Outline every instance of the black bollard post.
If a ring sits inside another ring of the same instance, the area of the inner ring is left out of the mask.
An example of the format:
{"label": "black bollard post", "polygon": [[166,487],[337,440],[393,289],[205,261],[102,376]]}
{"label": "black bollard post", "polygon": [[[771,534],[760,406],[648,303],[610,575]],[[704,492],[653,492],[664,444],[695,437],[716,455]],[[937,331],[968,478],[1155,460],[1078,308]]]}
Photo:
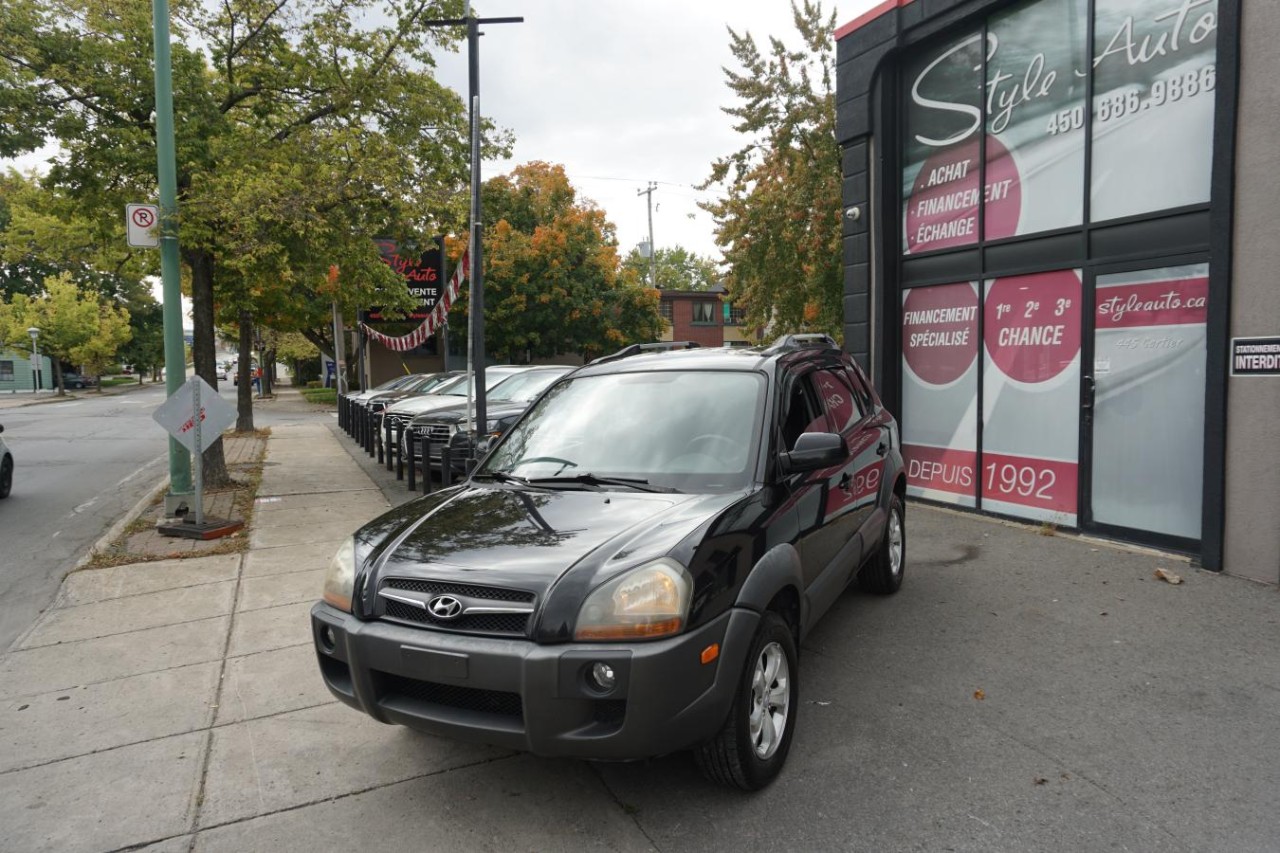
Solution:
{"label": "black bollard post", "polygon": [[447,488],[452,485],[452,458],[450,443],[446,442],[441,449],[441,482],[442,488]]}
{"label": "black bollard post", "polygon": [[395,468],[392,456],[393,437],[392,432],[392,425],[389,419],[384,417],[384,429],[386,453],[385,466],[387,471],[391,471]]}
{"label": "black bollard post", "polygon": [[366,454],[371,457],[374,456],[374,452],[376,429],[375,414],[370,410],[367,414],[364,433],[365,442],[364,447]]}
{"label": "black bollard post", "polygon": [[430,461],[432,442],[429,435],[424,434],[421,439],[422,479],[422,490],[423,494],[429,494],[432,490],[432,479]]}
{"label": "black bollard post", "polygon": [[384,456],[388,456],[389,452],[389,443],[384,440],[384,434],[386,431],[381,425],[389,425],[388,419],[383,417],[380,425],[376,432],[375,440],[377,460],[380,466],[384,463]]}
{"label": "black bollard post", "polygon": [[396,446],[396,480],[404,480],[404,446],[406,429],[404,424],[399,424],[396,430],[397,437]]}
{"label": "black bollard post", "polygon": [[414,459],[415,436],[412,430],[406,429],[404,433],[405,452],[408,466],[407,487],[409,491],[416,491],[416,475]]}

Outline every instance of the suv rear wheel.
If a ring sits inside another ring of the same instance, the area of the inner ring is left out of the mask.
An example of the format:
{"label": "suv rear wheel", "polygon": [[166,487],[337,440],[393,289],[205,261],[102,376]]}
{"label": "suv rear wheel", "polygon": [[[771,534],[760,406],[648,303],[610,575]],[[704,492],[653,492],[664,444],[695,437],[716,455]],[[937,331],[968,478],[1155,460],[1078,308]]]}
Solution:
{"label": "suv rear wheel", "polygon": [[758,790],[773,781],[783,766],[793,738],[798,708],[798,671],[795,641],[790,629],[778,614],[766,612],[757,631],[727,720],[718,735],[695,749],[695,758],[703,773],[712,781],[746,790]]}
{"label": "suv rear wheel", "polygon": [[5,456],[0,462],[0,499],[6,498],[10,493],[12,484],[13,464],[11,457]]}
{"label": "suv rear wheel", "polygon": [[905,569],[905,556],[906,536],[904,510],[900,497],[895,494],[891,500],[885,530],[878,552],[859,574],[859,585],[868,592],[885,595],[895,593],[901,586]]}

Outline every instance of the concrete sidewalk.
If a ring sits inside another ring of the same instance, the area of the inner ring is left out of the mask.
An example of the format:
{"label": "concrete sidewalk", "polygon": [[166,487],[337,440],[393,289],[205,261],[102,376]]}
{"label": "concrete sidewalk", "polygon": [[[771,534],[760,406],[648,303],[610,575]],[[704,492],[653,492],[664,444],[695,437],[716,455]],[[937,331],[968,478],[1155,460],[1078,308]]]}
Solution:
{"label": "concrete sidewalk", "polygon": [[[531,828],[563,849],[645,847],[632,821],[612,807],[587,765],[567,763],[550,767],[499,750],[451,743],[377,723],[333,701],[320,679],[310,641],[308,611],[319,595],[325,566],[342,539],[388,504],[322,423],[276,428],[270,440],[248,553],[141,564],[72,573],[55,604],[0,664],[0,849],[19,851],[110,851],[155,843],[154,850],[320,849],[364,835],[351,813],[372,808],[395,847],[417,847],[416,839],[432,837],[436,849],[474,847],[480,838],[514,848]],[[521,819],[504,824],[460,824],[445,817],[463,806]],[[590,803],[612,817],[564,826],[557,814]],[[322,828],[319,844],[294,842],[300,825]],[[502,786],[494,786],[488,764],[503,759]]]}
{"label": "concrete sidewalk", "polygon": [[[348,849],[737,851],[762,847],[793,850],[1140,851],[1280,851],[1280,597],[1275,589],[1195,570],[1175,559],[915,505],[908,511],[908,579],[901,593],[888,599],[849,592],[806,640],[802,651],[800,724],[787,768],[773,787],[750,797],[704,783],[686,754],[626,766],[553,761],[440,739],[380,724],[332,700],[318,676],[307,620],[329,558],[345,535],[389,505],[381,489],[404,489],[380,469],[363,468],[350,440],[321,419],[273,428],[247,553],[75,572],[66,579],[57,603],[0,663],[0,851],[300,851]],[[1157,566],[1179,572],[1186,582],[1176,587],[1152,577]]]}

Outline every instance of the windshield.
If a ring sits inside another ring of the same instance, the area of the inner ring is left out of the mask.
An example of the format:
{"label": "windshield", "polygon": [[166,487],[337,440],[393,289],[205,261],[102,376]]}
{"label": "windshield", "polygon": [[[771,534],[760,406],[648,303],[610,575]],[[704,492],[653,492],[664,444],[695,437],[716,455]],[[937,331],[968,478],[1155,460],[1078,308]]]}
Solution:
{"label": "windshield", "polygon": [[456,380],[456,375],[448,374],[434,374],[423,378],[422,382],[409,390],[415,395],[422,395],[434,393],[441,387],[447,383]]}
{"label": "windshield", "polygon": [[[468,382],[464,373],[455,383],[438,388],[433,393],[445,394],[457,396],[466,396],[472,392],[473,383]],[[512,376],[510,369],[504,370],[497,370],[491,369],[486,371],[485,378],[485,386],[486,392],[490,391],[498,384]]]}
{"label": "windshield", "polygon": [[492,387],[489,396],[496,400],[507,400],[521,402],[531,401],[556,380],[572,368],[566,368],[554,370],[536,370],[513,375]]}
{"label": "windshield", "polygon": [[613,374],[572,378],[555,386],[503,439],[477,474],[507,473],[531,480],[550,477],[628,478],[647,481],[650,485],[686,491],[725,491],[743,488],[752,480],[763,409],[764,377],[755,373],[689,370]]}

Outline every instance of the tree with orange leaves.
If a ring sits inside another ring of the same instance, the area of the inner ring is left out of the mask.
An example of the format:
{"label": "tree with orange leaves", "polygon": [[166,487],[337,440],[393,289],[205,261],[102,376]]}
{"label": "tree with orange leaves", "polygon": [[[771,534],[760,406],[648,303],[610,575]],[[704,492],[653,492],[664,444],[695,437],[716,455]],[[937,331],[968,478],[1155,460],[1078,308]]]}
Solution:
{"label": "tree with orange leaves", "polygon": [[[621,273],[614,226],[594,203],[579,198],[561,166],[534,161],[485,183],[483,198],[488,225],[484,249],[486,349],[501,360],[517,363],[570,353],[593,357],[632,343],[656,341],[662,329],[657,292],[643,287],[634,275]],[[466,311],[465,295],[458,310]]]}

